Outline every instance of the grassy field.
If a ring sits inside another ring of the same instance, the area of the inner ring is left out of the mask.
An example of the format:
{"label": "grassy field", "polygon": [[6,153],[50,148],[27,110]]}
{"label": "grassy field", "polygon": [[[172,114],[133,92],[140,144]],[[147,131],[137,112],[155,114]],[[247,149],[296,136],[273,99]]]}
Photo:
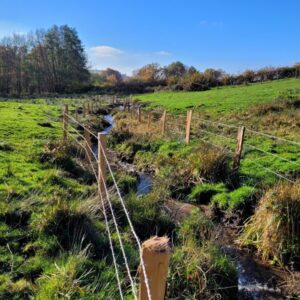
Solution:
{"label": "grassy field", "polygon": [[169,110],[174,112],[176,111],[181,112],[192,107],[198,111],[207,113],[211,115],[218,114],[226,115],[243,110],[245,110],[258,104],[269,102],[280,96],[283,93],[287,93],[288,91],[297,89],[297,94],[300,95],[300,79],[286,79],[276,81],[266,82],[259,84],[255,84],[244,86],[225,87],[215,88],[211,90],[198,92],[161,92],[139,95],[134,98],[147,102],[150,102],[152,107],[157,106],[162,106]]}

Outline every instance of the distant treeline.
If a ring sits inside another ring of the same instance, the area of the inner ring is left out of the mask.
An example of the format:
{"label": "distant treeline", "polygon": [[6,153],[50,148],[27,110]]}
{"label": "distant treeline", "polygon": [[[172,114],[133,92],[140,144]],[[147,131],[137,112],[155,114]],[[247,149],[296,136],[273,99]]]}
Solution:
{"label": "distant treeline", "polygon": [[195,67],[187,67],[181,62],[175,62],[167,66],[161,67],[157,64],[149,64],[134,72],[133,77],[124,77],[117,70],[108,69],[92,75],[93,86],[98,88],[99,91],[114,92],[135,93],[149,92],[159,90],[175,90],[198,91],[207,90],[213,87],[221,86],[247,84],[300,76],[300,63],[296,63],[294,66],[280,67],[267,67],[256,71],[252,70],[247,70],[241,74],[235,75],[229,74],[222,70],[218,69],[207,69],[203,72],[198,71]]}
{"label": "distant treeline", "polygon": [[0,96],[22,96],[61,93],[80,93],[84,92],[128,94],[150,92],[160,90],[175,90],[198,91],[206,90],[218,86],[246,84],[300,76],[300,62],[292,66],[272,68],[268,67],[255,71],[247,70],[241,74],[235,75],[229,74],[222,70],[209,68],[202,72],[191,66],[189,67],[178,61],[163,67],[155,63],[146,65],[134,72],[133,76],[124,76],[119,71],[111,69],[90,73],[87,66],[87,58],[81,41],[75,29],[65,26],[54,26],[47,30],[41,30],[25,35],[15,35],[0,40]]}
{"label": "distant treeline", "polygon": [[65,26],[54,26],[47,31],[41,30],[25,35],[16,35],[2,39],[0,43],[0,95],[15,96],[51,93],[60,93],[80,91],[89,84],[90,76],[87,66],[87,61],[82,44],[75,29]]}

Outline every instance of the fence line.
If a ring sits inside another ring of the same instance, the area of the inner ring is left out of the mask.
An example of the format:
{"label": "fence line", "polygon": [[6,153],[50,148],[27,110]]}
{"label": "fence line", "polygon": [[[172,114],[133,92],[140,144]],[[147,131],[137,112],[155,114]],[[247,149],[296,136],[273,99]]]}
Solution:
{"label": "fence line", "polygon": [[[119,199],[122,205],[123,210],[127,219],[130,229],[136,242],[137,243],[140,255],[140,260],[146,288],[148,299],[152,300],[149,282],[143,257],[141,243],[136,233],[131,220],[119,188],[103,146],[99,138],[93,132],[86,128],[86,126],[81,123],[68,114],[65,109],[64,116],[64,135],[66,135],[68,130],[68,123],[66,120],[70,119],[78,125],[89,132],[92,136],[97,137],[98,143],[98,153],[102,154],[111,176]],[[110,247],[112,254],[114,262],[117,280],[121,299],[123,299],[121,285],[118,273],[117,268],[111,235],[108,222],[108,218],[106,212],[104,202],[104,196],[100,188],[100,183],[99,179],[102,181],[106,195],[105,200],[108,202],[114,224],[120,245],[129,279],[131,283],[133,295],[136,300],[137,296],[133,281],[128,264],[128,262],[118,226],[116,220],[111,201],[110,200],[107,187],[103,175],[99,170],[98,175],[93,165],[93,163],[89,155],[87,155],[98,185],[98,191],[100,195],[106,227],[110,242]],[[72,133],[68,132],[70,137],[72,137],[79,146],[83,148],[87,153],[87,148],[74,137]],[[76,128],[70,126],[77,134],[80,137],[86,142],[88,141],[86,139]],[[97,160],[90,146],[86,143],[86,145],[89,149],[95,158],[95,162],[100,163],[99,156]]]}
{"label": "fence line", "polygon": [[[195,121],[201,122],[205,124],[210,124],[225,128],[236,129],[237,131],[237,137],[233,138],[217,132],[203,129],[198,126],[196,130],[194,129],[191,130],[192,135],[206,143],[219,148],[224,148],[220,145],[217,145],[211,142],[200,137],[196,132],[201,132],[205,133],[209,135],[213,135],[222,139],[225,139],[231,142],[236,142],[236,152],[234,153],[230,151],[229,152],[235,154],[235,165],[238,169],[241,162],[239,162],[242,158],[242,152],[245,156],[245,151],[243,151],[243,147],[246,149],[252,148],[254,150],[258,151],[267,155],[270,155],[283,161],[285,161],[296,166],[300,166],[299,163],[262,149],[247,143],[245,143],[245,138],[243,133],[240,137],[238,133],[242,129],[248,133],[252,134],[256,134],[261,136],[275,140],[280,141],[298,146],[300,146],[300,143],[290,140],[265,133],[246,128],[241,126],[241,127],[231,124],[226,124],[226,123],[203,119],[197,116],[191,118]],[[162,123],[162,130],[158,125],[158,130],[171,136],[175,135],[184,135],[186,130],[186,135],[185,137],[186,143],[189,143],[189,136],[190,132],[187,130],[188,122],[188,114],[187,118],[183,115],[176,115],[168,113],[161,112],[159,113],[166,117],[166,118]],[[261,168],[273,174],[282,179],[284,179],[290,182],[295,182],[283,175],[268,168],[261,166]],[[149,115],[152,113],[148,111],[148,117],[152,119]],[[185,121],[186,119],[186,124],[180,124]],[[198,125],[200,123],[195,123]],[[155,113],[158,113],[156,110]],[[160,121],[161,119],[156,120]]]}

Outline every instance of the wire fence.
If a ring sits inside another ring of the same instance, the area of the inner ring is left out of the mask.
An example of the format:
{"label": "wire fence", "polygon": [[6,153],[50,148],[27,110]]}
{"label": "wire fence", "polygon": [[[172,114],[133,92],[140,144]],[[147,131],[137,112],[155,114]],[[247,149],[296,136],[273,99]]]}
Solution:
{"label": "wire fence", "polygon": [[[121,251],[125,267],[130,283],[132,294],[134,299],[138,299],[136,287],[136,283],[133,278],[129,265],[120,228],[118,224],[112,201],[112,197],[116,195],[121,205],[123,212],[126,217],[131,233],[138,247],[140,258],[141,269],[145,279],[145,283],[147,291],[148,299],[151,300],[151,295],[149,282],[144,261],[142,254],[142,249],[141,242],[135,230],[129,213],[112,169],[110,161],[107,155],[106,150],[100,139],[101,133],[97,135],[84,124],[77,120],[67,112],[63,114],[71,122],[64,122],[64,130],[70,138],[81,148],[85,151],[85,155],[88,160],[89,166],[94,176],[98,186],[98,192],[101,204],[107,233],[108,237],[115,270],[115,274],[121,299],[124,299],[124,294],[119,276],[120,271],[116,261],[116,257],[112,235],[112,230],[109,225],[109,217],[107,211],[109,209],[111,218]],[[104,162],[107,169],[112,179],[115,192],[114,194],[108,187],[101,166],[100,160]],[[98,155],[95,154],[95,150],[91,145],[90,138],[88,138],[77,129],[75,125],[86,132],[90,136],[94,137],[97,141],[96,148]]]}

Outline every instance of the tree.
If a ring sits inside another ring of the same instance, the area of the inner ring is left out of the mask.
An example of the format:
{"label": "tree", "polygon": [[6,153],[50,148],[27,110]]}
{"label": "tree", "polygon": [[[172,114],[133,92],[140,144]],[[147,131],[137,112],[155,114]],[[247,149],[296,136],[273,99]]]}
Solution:
{"label": "tree", "polygon": [[107,69],[102,71],[99,73],[99,77],[100,81],[111,83],[113,84],[122,82],[123,79],[121,73],[119,71],[111,69],[112,68],[107,68]]}
{"label": "tree", "polygon": [[250,83],[254,81],[255,76],[255,72],[251,70],[247,70],[243,72],[242,75],[244,79],[244,83]]}
{"label": "tree", "polygon": [[178,61],[171,64],[166,67],[165,67],[164,71],[167,78],[173,77],[178,78],[182,77],[186,72],[187,70],[183,63]]}
{"label": "tree", "polygon": [[158,80],[160,79],[160,75],[161,69],[159,65],[155,63],[151,63],[153,64],[148,64],[144,66],[135,72],[134,77],[136,79],[143,81],[153,82]]}

